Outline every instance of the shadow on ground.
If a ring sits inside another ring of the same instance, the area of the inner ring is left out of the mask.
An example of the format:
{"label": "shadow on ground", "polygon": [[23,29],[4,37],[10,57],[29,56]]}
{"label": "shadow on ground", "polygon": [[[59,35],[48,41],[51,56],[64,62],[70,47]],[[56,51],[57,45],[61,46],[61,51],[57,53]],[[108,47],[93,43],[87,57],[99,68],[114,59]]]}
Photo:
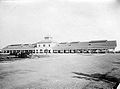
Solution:
{"label": "shadow on ground", "polygon": [[[91,80],[99,82],[100,81],[107,83],[112,85],[112,88],[111,89],[117,89],[117,85],[118,86],[120,82],[120,78],[117,78],[113,76],[107,75],[113,71],[119,69],[117,68],[113,68],[112,70],[104,74],[97,73],[91,74],[82,73],[76,72],[71,72],[77,75],[72,77],[75,78],[88,80],[92,81]],[[96,89],[106,89],[106,88],[93,88]],[[86,88],[85,87],[85,89],[86,89]],[[108,88],[107,89],[110,89]]]}

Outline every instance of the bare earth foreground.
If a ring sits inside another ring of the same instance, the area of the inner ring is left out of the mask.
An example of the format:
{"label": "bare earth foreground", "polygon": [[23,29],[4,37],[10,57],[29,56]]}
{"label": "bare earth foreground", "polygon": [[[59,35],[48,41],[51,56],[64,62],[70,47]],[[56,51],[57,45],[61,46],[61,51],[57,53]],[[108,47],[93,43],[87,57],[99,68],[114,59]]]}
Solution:
{"label": "bare earth foreground", "polygon": [[[53,55],[49,57],[39,58],[31,59],[19,60],[12,62],[10,62],[0,63],[0,89],[112,89],[113,86],[115,86],[115,78],[120,79],[120,55],[118,54],[67,54],[65,55]],[[108,79],[110,75],[114,79]],[[107,75],[108,77],[108,78],[106,77]],[[111,81],[114,80],[113,82]]]}

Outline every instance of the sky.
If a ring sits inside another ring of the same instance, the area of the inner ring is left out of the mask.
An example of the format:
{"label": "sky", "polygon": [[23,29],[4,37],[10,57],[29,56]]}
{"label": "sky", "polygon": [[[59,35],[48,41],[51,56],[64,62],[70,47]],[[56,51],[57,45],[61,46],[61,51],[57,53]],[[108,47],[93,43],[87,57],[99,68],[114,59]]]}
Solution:
{"label": "sky", "polygon": [[0,0],[0,48],[2,48],[6,46],[11,44],[30,43],[34,43],[40,41],[44,36],[51,35],[55,41],[60,42],[64,42],[79,41],[84,42],[82,41],[101,40],[116,40],[117,42],[117,47],[116,49],[120,50],[120,0]]}

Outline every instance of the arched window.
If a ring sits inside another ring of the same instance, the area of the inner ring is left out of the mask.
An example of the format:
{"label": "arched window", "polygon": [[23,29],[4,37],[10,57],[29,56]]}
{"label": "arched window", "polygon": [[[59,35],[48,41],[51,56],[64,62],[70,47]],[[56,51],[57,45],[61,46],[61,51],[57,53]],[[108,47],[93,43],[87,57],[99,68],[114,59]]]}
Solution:
{"label": "arched window", "polygon": [[36,50],[36,53],[38,53],[38,50]]}
{"label": "arched window", "polygon": [[49,51],[50,50],[46,49],[45,48],[44,53],[48,53]]}
{"label": "arched window", "polygon": [[44,50],[40,49],[40,53],[43,53],[43,51]]}

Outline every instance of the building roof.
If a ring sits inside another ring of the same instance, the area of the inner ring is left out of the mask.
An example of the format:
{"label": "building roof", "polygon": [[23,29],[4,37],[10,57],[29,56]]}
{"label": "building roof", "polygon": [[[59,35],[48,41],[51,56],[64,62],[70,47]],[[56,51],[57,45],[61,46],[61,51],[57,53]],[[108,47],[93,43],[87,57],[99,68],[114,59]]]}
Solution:
{"label": "building roof", "polygon": [[14,45],[9,45],[3,48],[2,50],[32,50],[36,47],[34,45],[30,44],[12,44]]}
{"label": "building roof", "polygon": [[116,41],[94,41],[90,42],[76,42],[65,44],[58,44],[53,47],[54,50],[64,50],[64,49],[68,50],[73,49],[71,50],[76,49],[114,49],[117,45],[116,46]]}
{"label": "building roof", "polygon": [[52,43],[54,41],[50,40],[46,39],[48,40],[42,40],[34,44],[39,44],[48,43]]}
{"label": "building roof", "polygon": [[33,44],[40,44],[51,43],[55,43],[57,42],[53,41],[51,37],[44,37],[44,39],[36,43]]}
{"label": "building roof", "polygon": [[96,43],[107,42],[107,40],[98,40],[94,41],[89,41],[89,43]]}
{"label": "building roof", "polygon": [[75,42],[70,42],[70,44],[80,43],[79,42],[79,41]]}
{"label": "building roof", "polygon": [[2,50],[34,50],[35,47],[37,47],[37,44],[41,44],[45,43],[43,44],[48,43],[57,43],[51,39],[53,38],[51,37],[44,37],[44,39],[36,43],[32,44],[17,44],[9,45],[3,48]]}
{"label": "building roof", "polygon": [[67,44],[69,42],[60,42],[62,43],[58,43],[61,44]]}

